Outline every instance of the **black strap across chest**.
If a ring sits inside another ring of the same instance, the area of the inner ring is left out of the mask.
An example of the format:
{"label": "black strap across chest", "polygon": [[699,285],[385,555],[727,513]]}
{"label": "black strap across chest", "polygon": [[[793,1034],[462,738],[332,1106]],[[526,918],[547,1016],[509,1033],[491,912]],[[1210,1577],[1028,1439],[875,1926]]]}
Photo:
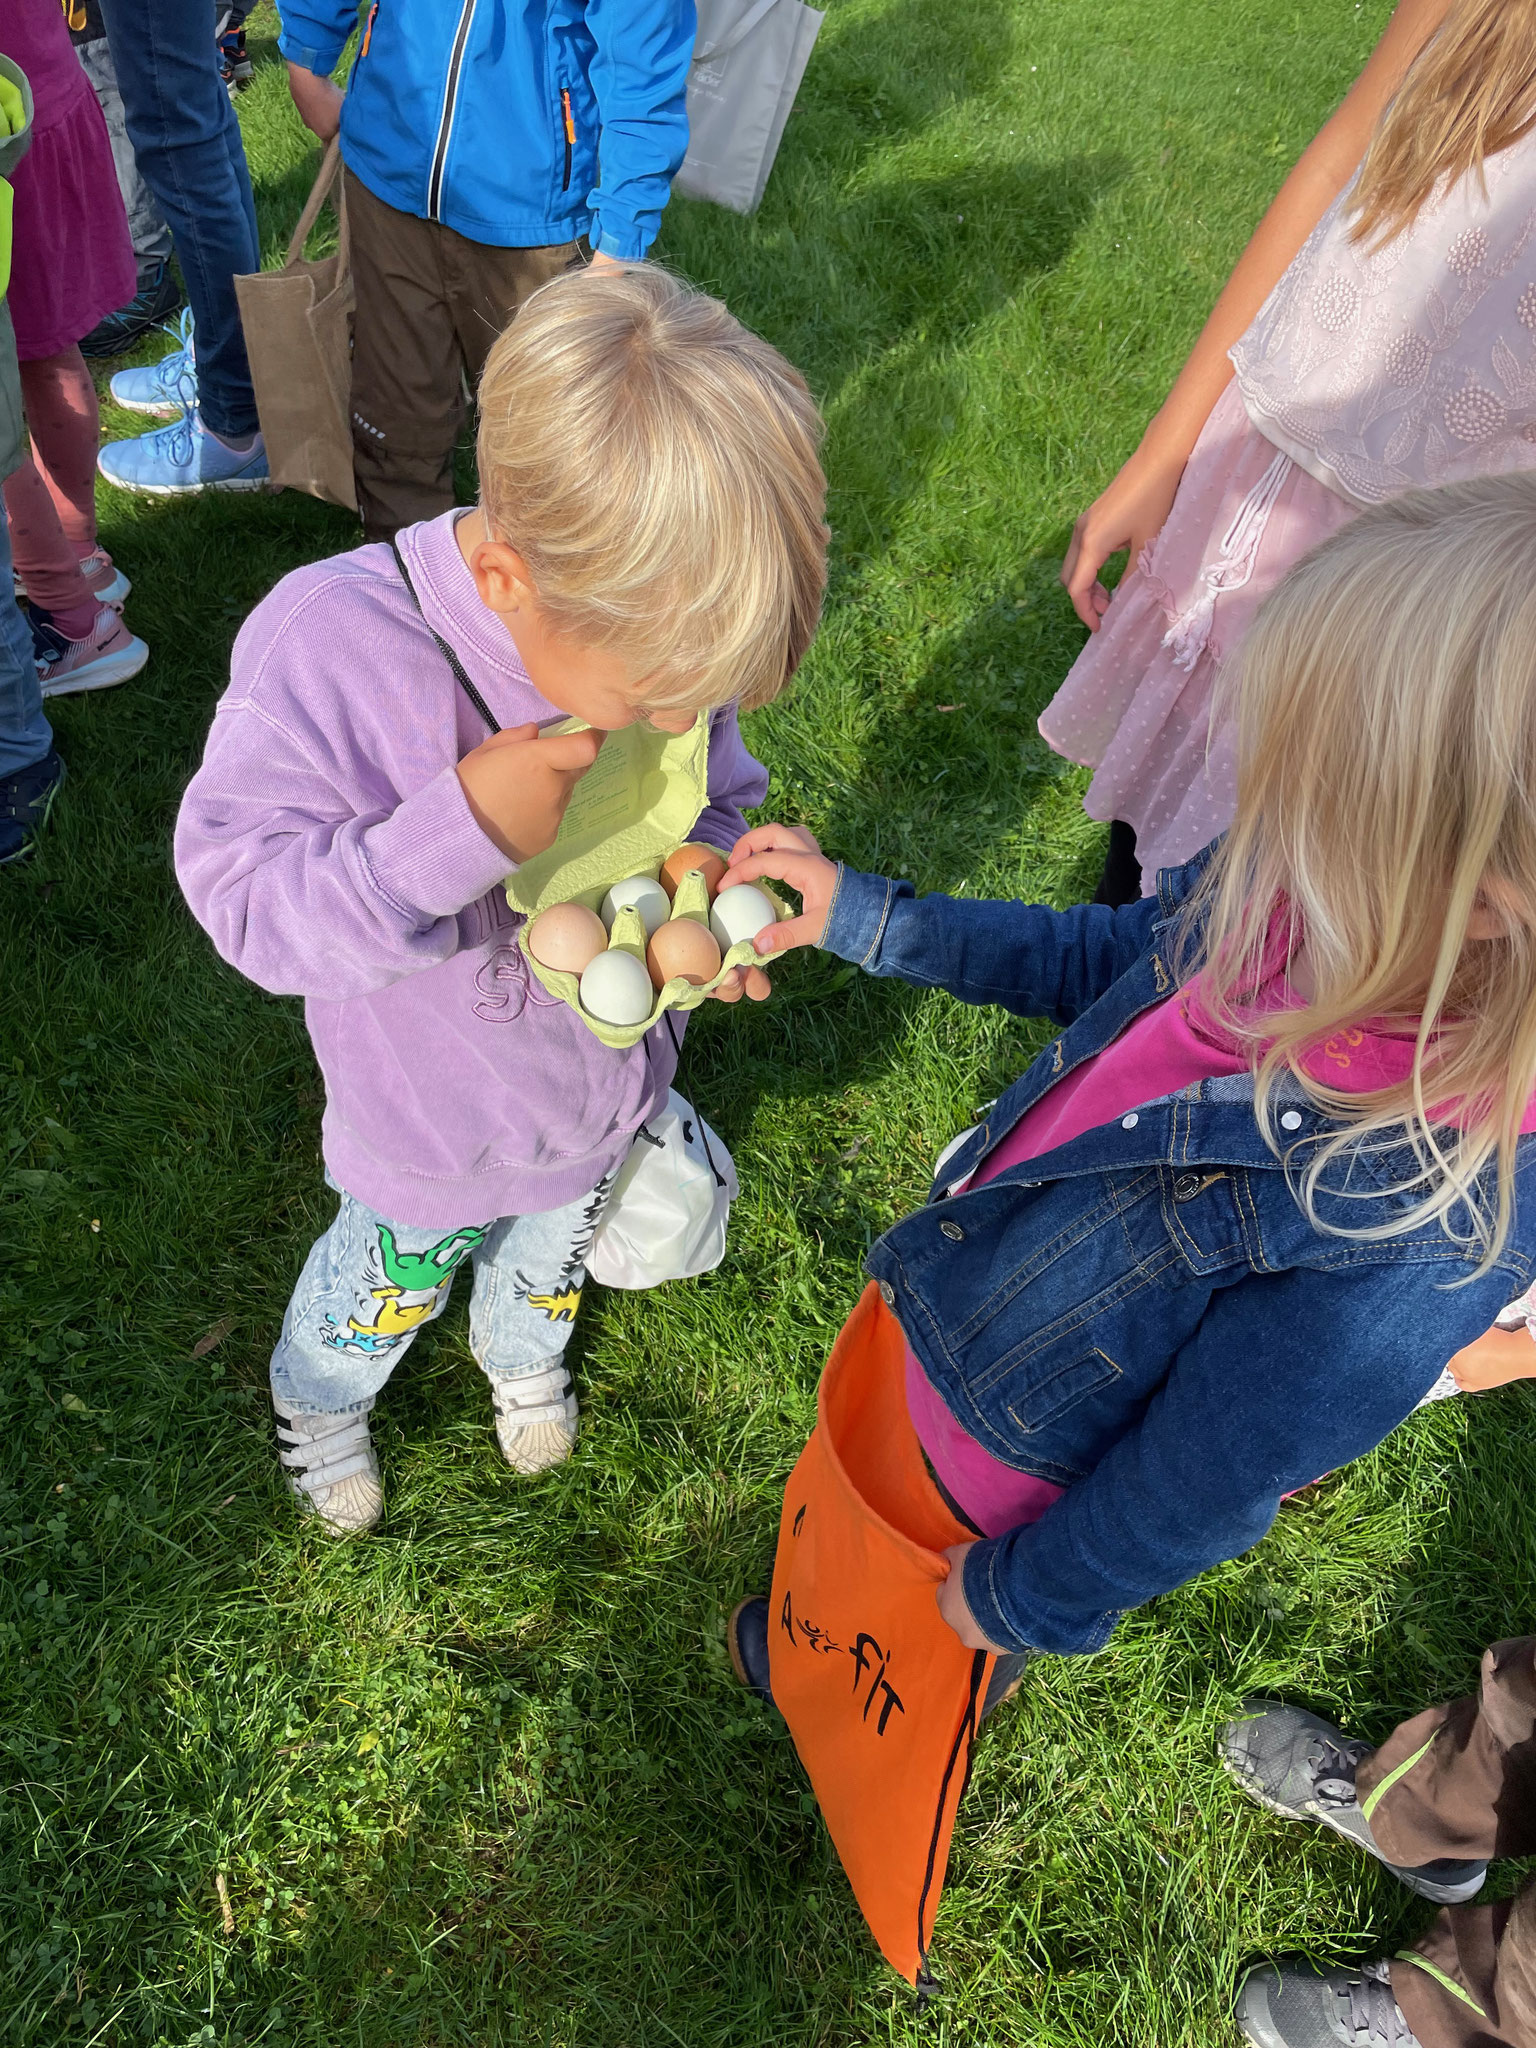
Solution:
{"label": "black strap across chest", "polygon": [[496,733],[502,729],[453,649],[425,617],[419,597],[397,541],[391,538],[390,544],[401,579],[419,615],[457,680],[491,732]]}

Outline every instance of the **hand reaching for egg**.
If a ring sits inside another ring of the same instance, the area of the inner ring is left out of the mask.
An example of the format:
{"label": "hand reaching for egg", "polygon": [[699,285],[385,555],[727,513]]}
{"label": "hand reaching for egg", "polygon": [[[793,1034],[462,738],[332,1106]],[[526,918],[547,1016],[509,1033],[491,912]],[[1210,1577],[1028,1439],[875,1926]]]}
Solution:
{"label": "hand reaching for egg", "polygon": [[839,874],[837,864],[823,856],[816,839],[807,829],[774,824],[750,830],[735,843],[716,903],[735,886],[762,877],[784,882],[802,897],[801,915],[766,927],[756,935],[755,944],[759,955],[821,944]]}
{"label": "hand reaching for egg", "polygon": [[553,845],[572,790],[596,759],[605,735],[593,728],[574,733],[541,735],[534,724],[501,730],[470,751],[458,762],[458,777],[475,822],[508,858],[519,865]]}

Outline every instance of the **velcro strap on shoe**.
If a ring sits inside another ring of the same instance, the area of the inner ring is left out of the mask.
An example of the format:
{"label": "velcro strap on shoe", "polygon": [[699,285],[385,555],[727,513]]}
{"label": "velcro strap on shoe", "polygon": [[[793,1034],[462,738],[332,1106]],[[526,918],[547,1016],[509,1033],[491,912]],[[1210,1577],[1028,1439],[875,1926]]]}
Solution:
{"label": "velcro strap on shoe", "polygon": [[501,1411],[503,1418],[523,1428],[545,1423],[567,1425],[575,1420],[570,1402],[527,1407],[516,1404],[506,1404]]}
{"label": "velcro strap on shoe", "polygon": [[307,1494],[319,1488],[333,1486],[346,1478],[374,1470],[374,1455],[366,1412],[337,1416],[276,1417],[280,1462],[292,1476],[293,1484]]}

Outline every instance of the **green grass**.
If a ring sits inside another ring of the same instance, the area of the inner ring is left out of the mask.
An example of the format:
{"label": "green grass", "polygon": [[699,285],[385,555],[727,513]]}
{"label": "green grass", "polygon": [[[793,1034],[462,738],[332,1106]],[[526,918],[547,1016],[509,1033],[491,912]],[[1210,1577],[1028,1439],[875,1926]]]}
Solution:
{"label": "green grass", "polygon": [[[938,1146],[1029,1057],[1036,1031],[805,959],[767,1011],[700,1019],[684,1079],[733,1148],[744,1183],[726,1263],[710,1278],[641,1298],[590,1294],[574,1347],[587,1419],[575,1462],[532,1486],[499,1463],[459,1304],[416,1344],[377,1412],[390,1514],[375,1540],[339,1549],[297,1528],[276,1479],[264,1391],[266,1360],[302,1253],[329,1213],[318,1161],[319,1092],[297,1005],[269,1000],[220,964],[182,906],[169,865],[170,829],[244,614],[287,568],[352,543],[348,520],[298,497],[139,504],[103,491],[103,535],[135,580],[130,615],[154,659],[129,688],[57,707],[71,778],[38,858],[0,880],[3,1369],[0,1373],[0,2042],[272,2048],[693,2048],[1219,2044],[1242,1961],[1279,1946],[1354,1958],[1394,1945],[1428,1916],[1372,1864],[1246,1804],[1215,1768],[1212,1734],[1243,1690],[1274,1689],[1336,1711],[1369,1734],[1469,1683],[1485,1641],[1529,1627],[1536,1608],[1529,1405],[1520,1391],[1435,1411],[1292,1507],[1258,1550],[1135,1616],[1099,1658],[1043,1664],[982,1740],[934,1945],[946,2000],[926,2024],[868,1943],[784,1735],[729,1680],[722,1616],[768,1572],[779,1496],[869,1238],[921,1199]],[[1092,886],[1102,842],[1080,813],[1081,775],[1044,751],[1033,723],[1081,639],[1054,575],[1072,518],[1133,445],[1263,203],[1380,31],[1388,0],[834,0],[763,210],[753,221],[678,203],[661,251],[800,361],[827,407],[835,550],[826,626],[794,696],[748,723],[783,816],[807,820],[835,851],[933,887],[1072,900]],[[273,261],[315,164],[273,60],[268,17],[242,115]]]}

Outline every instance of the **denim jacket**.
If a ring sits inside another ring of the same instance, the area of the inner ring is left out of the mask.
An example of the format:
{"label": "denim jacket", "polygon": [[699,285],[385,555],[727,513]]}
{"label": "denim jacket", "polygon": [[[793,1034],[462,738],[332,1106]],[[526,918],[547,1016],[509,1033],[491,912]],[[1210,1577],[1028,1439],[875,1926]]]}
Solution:
{"label": "denim jacket", "polygon": [[[866,1263],[928,1376],[963,1429],[1003,1464],[1068,1489],[1039,1522],[975,1544],[965,1562],[965,1596],[980,1627],[1001,1647],[1081,1654],[1104,1646],[1122,1614],[1256,1543],[1270,1527],[1282,1496],[1371,1449],[1410,1413],[1456,1351],[1480,1335],[1530,1279],[1536,1254],[1536,1136],[1520,1141],[1517,1219],[1495,1269],[1472,1281],[1477,1261],[1433,1224],[1375,1243],[1328,1235],[1310,1223],[1291,1185],[1310,1140],[1335,1128],[1292,1083],[1275,1097],[1281,1140],[1296,1152],[1290,1175],[1257,1126],[1251,1077],[1211,1079],[1159,1098],[966,1192],[963,1184],[1034,1102],[1174,989],[1169,952],[1182,905],[1210,854],[1159,876],[1157,896],[1117,910],[915,896],[911,886],[841,868],[822,946],[870,971],[1062,1024],[1062,1031],[943,1160],[927,1206],[884,1233]],[[1410,1203],[1391,1187],[1414,1172],[1409,1149],[1360,1147],[1332,1171],[1316,1205],[1323,1220],[1368,1228]]]}

